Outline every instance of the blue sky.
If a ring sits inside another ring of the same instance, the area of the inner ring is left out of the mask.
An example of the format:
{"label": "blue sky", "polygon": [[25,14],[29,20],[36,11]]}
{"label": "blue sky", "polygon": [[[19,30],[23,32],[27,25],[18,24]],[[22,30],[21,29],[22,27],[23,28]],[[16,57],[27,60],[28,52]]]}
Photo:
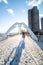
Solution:
{"label": "blue sky", "polygon": [[43,17],[43,0],[0,0],[0,32],[6,32],[10,26],[16,22],[23,22],[27,24],[28,26],[28,15],[27,12],[28,14],[28,9],[31,9],[33,6],[37,6],[39,10],[40,17]]}

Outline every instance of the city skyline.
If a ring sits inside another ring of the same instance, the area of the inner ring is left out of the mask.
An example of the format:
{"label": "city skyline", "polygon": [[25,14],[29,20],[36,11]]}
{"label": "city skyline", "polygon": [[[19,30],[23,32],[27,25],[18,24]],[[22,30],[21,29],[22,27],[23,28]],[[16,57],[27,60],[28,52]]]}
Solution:
{"label": "city skyline", "polygon": [[39,10],[40,19],[42,16],[43,18],[43,0],[0,0],[0,25],[1,23],[0,28],[0,32],[6,32],[9,28],[10,26],[16,22],[23,22],[27,24],[28,26],[28,9],[30,9],[34,6],[37,6]]}

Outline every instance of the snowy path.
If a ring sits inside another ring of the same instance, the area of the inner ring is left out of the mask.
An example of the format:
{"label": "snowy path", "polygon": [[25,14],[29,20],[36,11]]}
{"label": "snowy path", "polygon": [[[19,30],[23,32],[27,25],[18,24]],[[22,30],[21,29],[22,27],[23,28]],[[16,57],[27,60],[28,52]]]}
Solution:
{"label": "snowy path", "polygon": [[26,36],[25,39],[26,40],[23,40],[21,35],[16,35],[18,36],[10,37],[9,38],[5,40],[0,42],[0,65],[43,65],[43,52],[39,47],[34,40],[32,40],[30,36]]}

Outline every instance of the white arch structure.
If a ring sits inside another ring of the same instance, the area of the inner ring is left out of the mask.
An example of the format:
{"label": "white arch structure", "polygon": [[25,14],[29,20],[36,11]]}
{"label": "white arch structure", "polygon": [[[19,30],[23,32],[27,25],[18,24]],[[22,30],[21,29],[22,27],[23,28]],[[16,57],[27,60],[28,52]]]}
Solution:
{"label": "white arch structure", "polygon": [[5,34],[8,35],[10,31],[16,27],[18,24],[19,26],[19,24],[24,26],[24,28],[26,28],[28,32],[34,40],[38,40],[36,36],[28,26],[24,23],[19,23],[17,22],[11,26]]}

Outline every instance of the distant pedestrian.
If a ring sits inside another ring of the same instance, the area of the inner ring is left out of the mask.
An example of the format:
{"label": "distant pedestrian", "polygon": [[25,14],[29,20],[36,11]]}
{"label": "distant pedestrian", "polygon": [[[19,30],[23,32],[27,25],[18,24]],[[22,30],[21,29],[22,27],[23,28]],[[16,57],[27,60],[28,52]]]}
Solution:
{"label": "distant pedestrian", "polygon": [[23,40],[25,37],[25,32],[23,30],[22,35]]}

